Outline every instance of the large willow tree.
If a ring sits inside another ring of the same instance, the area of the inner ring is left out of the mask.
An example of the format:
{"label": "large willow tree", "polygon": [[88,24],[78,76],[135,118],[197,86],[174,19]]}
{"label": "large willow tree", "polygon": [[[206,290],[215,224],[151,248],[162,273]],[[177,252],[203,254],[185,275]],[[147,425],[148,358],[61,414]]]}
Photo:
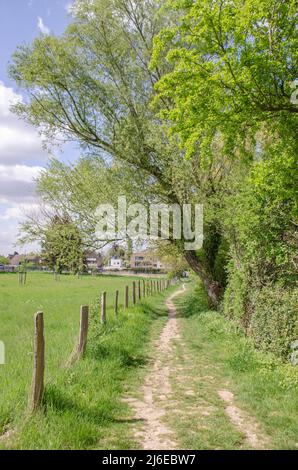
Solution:
{"label": "large willow tree", "polygon": [[[200,202],[200,170],[195,160],[184,160],[184,153],[178,146],[175,139],[169,139],[166,122],[156,116],[151,106],[155,85],[167,70],[167,66],[150,66],[154,37],[172,20],[158,13],[162,2],[147,0],[135,2],[128,0],[78,0],[74,5],[72,22],[61,37],[41,36],[30,46],[20,47],[14,55],[11,74],[27,96],[26,102],[14,107],[17,113],[39,129],[49,143],[62,138],[80,142],[84,158],[74,169],[54,161],[40,179],[39,190],[43,201],[60,214],[66,213],[77,222],[89,245],[95,244],[92,214],[100,202],[114,202],[117,195],[126,194],[130,200],[145,203],[156,202],[177,203]],[[218,301],[219,287],[207,265],[194,251],[183,252],[184,243],[182,239],[178,247],[195,271],[201,276],[213,303]],[[37,236],[41,226],[30,220],[24,227],[30,237]]]}

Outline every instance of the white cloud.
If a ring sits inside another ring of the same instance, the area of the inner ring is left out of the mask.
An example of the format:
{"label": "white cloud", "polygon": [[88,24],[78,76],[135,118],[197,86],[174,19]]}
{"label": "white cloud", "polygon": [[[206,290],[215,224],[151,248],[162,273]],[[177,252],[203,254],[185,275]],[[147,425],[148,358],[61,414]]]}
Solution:
{"label": "white cloud", "polygon": [[14,217],[10,217],[3,219],[0,214],[0,228],[1,226],[0,235],[0,255],[7,255],[14,252],[15,250],[21,253],[33,251],[39,251],[40,247],[38,243],[27,244],[24,246],[20,246],[17,241],[19,233],[19,226],[17,221]]}
{"label": "white cloud", "polygon": [[40,163],[45,162],[47,155],[42,148],[41,140],[37,131],[32,127],[26,124],[10,111],[10,106],[19,102],[22,102],[22,96],[14,92],[14,90],[5,86],[3,82],[0,81],[0,164],[11,165],[28,163],[32,164],[37,162]]}
{"label": "white cloud", "polygon": [[42,148],[41,138],[38,133],[33,127],[26,124],[20,120],[10,110],[10,106],[23,101],[22,95],[18,94],[11,88],[6,87],[0,80],[0,253],[7,253],[13,251],[13,246],[16,240],[19,228],[19,223],[23,218],[37,203],[35,189],[36,185],[35,180],[46,162],[48,155]]}
{"label": "white cloud", "polygon": [[21,202],[13,202],[7,205],[1,207],[1,198],[0,201],[0,254],[6,255],[15,251],[22,252],[27,251],[38,251],[40,247],[38,243],[31,244],[27,244],[24,246],[19,246],[17,241],[20,234],[20,226],[19,224],[25,220],[27,214],[38,211],[39,206],[36,200],[32,200],[31,202],[24,202],[23,198]]}
{"label": "white cloud", "polygon": [[10,106],[19,103],[17,102],[22,102],[22,98],[20,94],[15,93],[13,89],[11,88],[5,87],[4,83],[0,81],[0,119],[9,117],[11,114],[10,110]]}
{"label": "white cloud", "polygon": [[21,125],[18,123],[8,123],[8,125],[3,125],[0,120],[0,163],[13,164],[29,160],[40,160],[42,156],[43,152],[41,143],[38,137],[34,131],[28,129],[25,125]]}
{"label": "white cloud", "polygon": [[16,181],[31,182],[38,177],[43,168],[42,167],[34,166],[32,167],[23,165],[7,166],[0,164],[0,183],[6,181],[12,180]]}
{"label": "white cloud", "polygon": [[38,17],[38,22],[37,24],[38,28],[42,34],[47,35],[51,34],[50,33],[50,30],[44,23],[42,18],[40,17]]}
{"label": "white cloud", "polygon": [[42,169],[41,167],[31,167],[23,165],[8,166],[0,165],[0,209],[2,204],[20,204],[25,203],[33,204],[36,198],[35,187],[36,185],[35,180],[40,173]]}
{"label": "white cloud", "polygon": [[1,220],[1,217],[0,219],[0,224],[1,228],[0,233],[0,254],[3,255],[8,255],[9,253],[14,251],[14,241],[16,240],[18,233],[18,226],[16,222],[10,224],[8,220]]}
{"label": "white cloud", "polygon": [[0,213],[0,222],[3,221],[9,221],[13,222],[15,221],[19,222],[25,219],[27,213],[33,211],[37,211],[39,208],[38,204],[23,204],[22,206],[18,205],[14,205],[4,210],[3,213]]}

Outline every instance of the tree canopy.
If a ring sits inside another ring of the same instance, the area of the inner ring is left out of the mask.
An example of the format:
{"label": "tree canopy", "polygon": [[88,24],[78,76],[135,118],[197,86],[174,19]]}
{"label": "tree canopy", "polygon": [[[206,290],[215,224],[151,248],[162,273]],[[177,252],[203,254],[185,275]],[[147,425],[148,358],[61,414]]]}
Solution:
{"label": "tree canopy", "polygon": [[48,225],[45,231],[44,238],[42,244],[42,260],[45,265],[56,272],[61,273],[64,268],[75,273],[83,272],[84,267],[84,254],[83,250],[82,239],[78,230],[67,218],[62,219],[56,216]]}

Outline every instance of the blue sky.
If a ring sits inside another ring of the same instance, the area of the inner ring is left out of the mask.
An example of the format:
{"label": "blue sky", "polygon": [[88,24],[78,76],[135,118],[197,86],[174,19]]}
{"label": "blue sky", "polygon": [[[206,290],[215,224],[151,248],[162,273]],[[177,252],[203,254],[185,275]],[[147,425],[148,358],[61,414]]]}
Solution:
{"label": "blue sky", "polygon": [[[34,179],[42,168],[46,166],[49,156],[42,148],[40,138],[35,130],[17,119],[10,111],[10,104],[22,98],[22,94],[8,76],[7,67],[13,53],[18,45],[31,42],[37,35],[50,33],[58,35],[62,33],[70,19],[68,12],[72,0],[0,0],[0,143],[0,254],[7,254],[16,250],[29,251],[37,246],[29,246],[22,248],[15,246],[19,223],[22,219],[25,213],[35,209],[37,203],[34,191],[35,186]],[[77,155],[75,147],[69,145],[63,149],[63,154],[57,152],[58,157],[71,162]]]}
{"label": "blue sky", "polygon": [[71,2],[66,0],[0,0],[0,35],[1,45],[0,54],[0,79],[9,86],[15,86],[10,80],[7,75],[7,65],[13,52],[19,44],[32,42],[39,33],[38,22],[40,17],[45,27],[55,34],[61,34],[67,24],[68,20],[67,9]]}

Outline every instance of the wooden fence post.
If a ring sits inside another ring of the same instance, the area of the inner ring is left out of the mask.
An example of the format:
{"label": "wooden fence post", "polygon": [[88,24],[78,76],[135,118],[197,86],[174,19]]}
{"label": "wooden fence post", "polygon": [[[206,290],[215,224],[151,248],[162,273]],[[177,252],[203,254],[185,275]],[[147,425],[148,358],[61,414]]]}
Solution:
{"label": "wooden fence post", "polygon": [[29,410],[32,414],[34,412],[41,406],[44,392],[44,380],[45,358],[45,351],[44,328],[44,323],[43,312],[42,311],[36,313],[34,320],[34,359],[33,372],[32,387],[31,394],[29,400]]}
{"label": "wooden fence post", "polygon": [[133,294],[132,292],[133,296],[132,294],[133,300],[133,305],[137,304],[136,303],[136,283],[137,282],[133,281]]}
{"label": "wooden fence post", "polygon": [[125,289],[125,308],[127,309],[129,305],[129,286],[126,286]]}
{"label": "wooden fence post", "polygon": [[119,292],[117,289],[115,296],[115,316],[118,316],[118,312],[119,296]]}
{"label": "wooden fence post", "polygon": [[143,298],[147,297],[146,296],[146,283],[144,278],[143,280]]}
{"label": "wooden fence post", "polygon": [[151,279],[150,284],[150,294],[152,297],[153,291],[153,282]]}
{"label": "wooden fence post", "polygon": [[141,282],[139,279],[138,284],[138,299],[141,300]]}
{"label": "wooden fence post", "polygon": [[83,356],[86,350],[88,331],[89,311],[89,307],[87,306],[81,306],[80,315],[80,324],[79,339],[77,353],[77,357],[75,358],[79,359]]}
{"label": "wooden fence post", "polygon": [[106,323],[106,292],[103,292],[101,298],[101,323],[104,324]]}

